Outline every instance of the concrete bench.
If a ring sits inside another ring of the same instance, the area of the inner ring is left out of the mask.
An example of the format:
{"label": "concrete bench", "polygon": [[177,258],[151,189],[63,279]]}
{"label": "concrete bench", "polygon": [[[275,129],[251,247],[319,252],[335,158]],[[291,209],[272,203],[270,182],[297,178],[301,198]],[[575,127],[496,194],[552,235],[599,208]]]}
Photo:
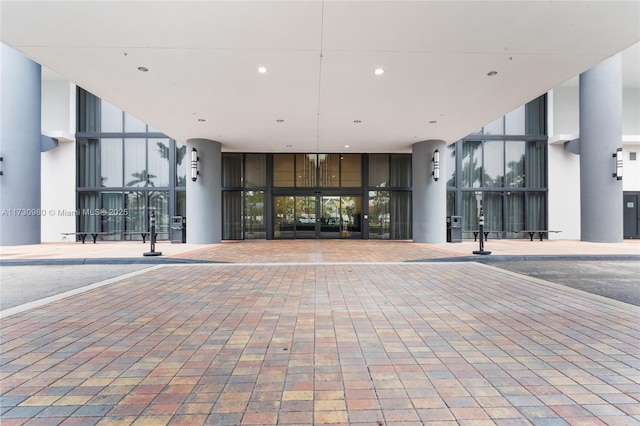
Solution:
{"label": "concrete bench", "polygon": [[537,233],[539,236],[541,242],[546,234],[547,235],[550,233],[558,233],[563,231],[549,230],[523,230],[521,231],[517,231],[523,233],[524,233],[529,235],[530,239],[530,241],[533,241],[533,236]]}
{"label": "concrete bench", "polygon": [[62,233],[62,235],[67,237],[72,235],[76,235],[81,237],[81,241],[84,245],[87,235],[91,235],[93,239],[93,243],[95,244],[98,236],[109,235],[113,235],[113,232],[95,232],[92,231],[88,232],[74,232]]}

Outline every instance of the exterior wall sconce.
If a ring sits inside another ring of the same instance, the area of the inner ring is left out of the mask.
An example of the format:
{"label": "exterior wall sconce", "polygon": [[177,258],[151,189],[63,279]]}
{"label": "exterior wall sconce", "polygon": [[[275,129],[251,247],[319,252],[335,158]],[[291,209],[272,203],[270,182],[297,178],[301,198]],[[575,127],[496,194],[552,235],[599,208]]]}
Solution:
{"label": "exterior wall sconce", "polygon": [[[4,159],[1,155],[0,157],[0,162],[3,162],[4,160]],[[3,170],[0,170],[0,176],[4,175],[3,174]]]}
{"label": "exterior wall sconce", "polygon": [[440,155],[439,150],[436,149],[433,154],[432,161],[432,175],[435,181],[438,181],[440,177]]}
{"label": "exterior wall sconce", "polygon": [[199,174],[199,159],[197,150],[194,148],[192,148],[191,155],[191,177],[192,181],[196,181]]}
{"label": "exterior wall sconce", "polygon": [[611,175],[616,178],[618,180],[622,180],[623,174],[623,153],[622,148],[618,148],[614,154],[611,155],[616,159],[615,161],[616,165],[615,166],[616,172]]}

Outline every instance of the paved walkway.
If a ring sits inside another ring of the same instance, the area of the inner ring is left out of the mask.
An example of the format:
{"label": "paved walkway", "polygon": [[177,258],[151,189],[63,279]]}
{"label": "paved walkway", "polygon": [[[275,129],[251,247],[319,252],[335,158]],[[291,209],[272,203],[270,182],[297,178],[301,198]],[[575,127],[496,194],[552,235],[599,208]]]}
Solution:
{"label": "paved walkway", "polygon": [[[478,263],[405,262],[411,260],[466,256],[464,243],[433,246],[400,242],[335,241],[235,242],[177,251],[174,255],[229,263],[153,266],[63,299],[3,317],[1,326],[0,413],[3,425],[99,424],[104,425],[223,424],[452,424],[556,425],[577,424],[640,425],[640,308]],[[637,254],[638,244],[600,245],[599,254]],[[520,241],[522,252],[552,244]],[[113,249],[112,257],[127,250],[120,245],[95,244]],[[588,251],[577,243],[566,242],[577,253]],[[69,244],[70,250],[81,250],[81,244]]]}

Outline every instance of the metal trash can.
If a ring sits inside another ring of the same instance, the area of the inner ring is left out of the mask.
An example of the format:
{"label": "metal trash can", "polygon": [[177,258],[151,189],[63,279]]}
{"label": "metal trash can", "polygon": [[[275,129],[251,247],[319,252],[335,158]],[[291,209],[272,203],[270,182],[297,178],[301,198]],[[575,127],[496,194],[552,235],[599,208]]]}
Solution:
{"label": "metal trash can", "polygon": [[170,218],[171,238],[171,243],[186,243],[186,221],[184,217],[180,216],[173,216]]}
{"label": "metal trash can", "polygon": [[462,216],[447,216],[447,242],[457,243],[462,241]]}

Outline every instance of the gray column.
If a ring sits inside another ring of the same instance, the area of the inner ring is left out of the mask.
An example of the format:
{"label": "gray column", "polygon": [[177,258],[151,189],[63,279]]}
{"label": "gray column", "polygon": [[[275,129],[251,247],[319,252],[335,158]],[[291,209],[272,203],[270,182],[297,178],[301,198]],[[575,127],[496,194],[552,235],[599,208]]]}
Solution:
{"label": "gray column", "polygon": [[[221,144],[212,140],[202,139],[188,139],[187,144],[187,157],[188,163],[186,193],[186,213],[187,243],[196,244],[207,244],[220,243],[222,235],[222,221],[221,160]],[[197,149],[199,160],[199,174],[196,181],[192,181],[190,164],[192,148]]]}
{"label": "gray column", "polygon": [[41,67],[12,48],[2,44],[0,53],[1,57],[0,75],[1,96],[0,105],[0,156],[4,157],[0,165],[3,174],[0,178],[0,246],[35,244],[39,244],[41,240],[41,214],[39,210],[41,206]]}
{"label": "gray column", "polygon": [[[413,220],[412,229],[414,242],[423,243],[446,243],[446,179],[445,160],[446,142],[439,140],[429,140],[416,143],[412,148],[412,203],[413,207],[412,216]],[[433,154],[436,149],[440,151],[440,179],[436,182],[432,175],[432,162]]]}
{"label": "gray column", "polygon": [[621,59],[620,55],[616,55],[580,75],[580,185],[581,207],[581,241],[610,243],[623,241],[623,193],[622,182],[611,175],[615,172],[615,159],[611,157],[622,144],[622,92]]}

